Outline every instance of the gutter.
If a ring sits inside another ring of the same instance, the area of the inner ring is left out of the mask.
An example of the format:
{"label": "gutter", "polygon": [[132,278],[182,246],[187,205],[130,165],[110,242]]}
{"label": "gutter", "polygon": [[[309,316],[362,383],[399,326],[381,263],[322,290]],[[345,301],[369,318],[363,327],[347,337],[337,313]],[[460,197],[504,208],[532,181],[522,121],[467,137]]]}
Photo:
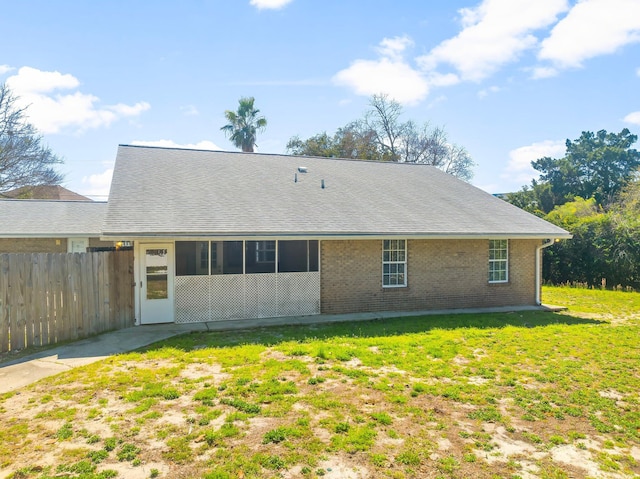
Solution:
{"label": "gutter", "polygon": [[236,232],[232,233],[208,232],[190,232],[186,233],[174,232],[103,232],[99,235],[102,240],[128,240],[132,241],[161,240],[181,240],[185,241],[200,240],[210,240],[231,241],[248,239],[253,240],[321,239],[332,240],[367,240],[390,239],[447,240],[508,239],[523,239],[550,240],[549,235],[553,234],[555,238],[571,238],[570,234],[563,232],[541,234],[521,233],[473,233],[469,234],[453,233],[434,233],[418,234],[414,233],[380,232],[366,233],[348,232],[344,233],[332,232],[325,233],[311,232]]}
{"label": "gutter", "polygon": [[535,268],[535,276],[536,286],[535,301],[536,305],[541,306],[541,284],[542,262],[542,250],[554,244],[554,239],[548,237],[542,244],[536,247],[535,260],[536,261]]}

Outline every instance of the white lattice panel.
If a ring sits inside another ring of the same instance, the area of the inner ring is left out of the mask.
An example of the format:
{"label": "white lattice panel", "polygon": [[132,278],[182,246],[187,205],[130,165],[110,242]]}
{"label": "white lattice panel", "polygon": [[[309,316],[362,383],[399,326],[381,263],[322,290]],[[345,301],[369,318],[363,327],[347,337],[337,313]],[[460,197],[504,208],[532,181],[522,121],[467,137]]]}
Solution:
{"label": "white lattice panel", "polygon": [[210,320],[209,291],[209,283],[208,276],[176,276],[175,283],[176,323],[185,323],[204,322]]}
{"label": "white lattice panel", "polygon": [[320,272],[290,273],[237,275],[181,276],[175,278],[176,323],[188,323],[222,320],[243,319],[320,314]]}
{"label": "white lattice panel", "polygon": [[246,308],[245,313],[247,318],[261,318],[274,317],[278,316],[278,305],[277,274],[250,274],[245,276],[246,281],[245,284],[246,289],[245,292]]}
{"label": "white lattice panel", "polygon": [[320,273],[316,272],[301,272],[297,273],[278,273],[278,316],[312,315],[320,313]]}
{"label": "white lattice panel", "polygon": [[245,312],[245,277],[241,274],[235,274],[231,275],[215,275],[209,276],[210,280],[209,300],[211,315],[209,320],[213,321],[217,320],[244,319],[248,318]]}

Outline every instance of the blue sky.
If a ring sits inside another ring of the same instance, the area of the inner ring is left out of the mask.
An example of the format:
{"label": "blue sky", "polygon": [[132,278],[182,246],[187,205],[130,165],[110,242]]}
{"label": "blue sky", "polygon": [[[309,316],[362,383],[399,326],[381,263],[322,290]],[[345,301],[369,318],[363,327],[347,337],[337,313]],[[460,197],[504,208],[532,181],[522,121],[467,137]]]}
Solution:
{"label": "blue sky", "polygon": [[287,141],[294,135],[305,138],[323,131],[331,132],[364,114],[371,94],[386,93],[404,104],[404,118],[444,127],[451,142],[465,146],[476,163],[472,183],[492,193],[515,191],[535,177],[528,163],[542,156],[562,157],[566,138],[577,139],[583,130],[619,132],[623,127],[640,134],[640,0],[474,0],[462,1],[234,0],[130,1],[26,0],[4,3],[0,20],[4,48],[0,49],[0,82],[6,82],[26,106],[30,121],[42,132],[45,142],[64,159],[65,187],[97,199],[105,200],[118,144],[145,144],[234,150],[220,129],[225,109],[235,109],[240,96],[255,96],[256,105],[268,119],[268,129],[258,137],[258,152],[284,154]]}

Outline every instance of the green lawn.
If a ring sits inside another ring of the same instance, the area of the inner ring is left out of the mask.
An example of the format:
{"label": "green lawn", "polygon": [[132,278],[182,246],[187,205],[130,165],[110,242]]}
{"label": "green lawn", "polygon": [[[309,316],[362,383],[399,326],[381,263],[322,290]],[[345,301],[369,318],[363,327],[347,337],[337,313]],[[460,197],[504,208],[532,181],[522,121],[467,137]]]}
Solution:
{"label": "green lawn", "polygon": [[243,332],[188,334],[153,346],[144,351],[123,355],[44,380],[15,394],[0,395],[0,478],[210,478],[511,478],[640,478],[640,294],[544,287],[543,302],[570,307],[563,313],[536,312],[422,317],[301,327],[281,327]]}

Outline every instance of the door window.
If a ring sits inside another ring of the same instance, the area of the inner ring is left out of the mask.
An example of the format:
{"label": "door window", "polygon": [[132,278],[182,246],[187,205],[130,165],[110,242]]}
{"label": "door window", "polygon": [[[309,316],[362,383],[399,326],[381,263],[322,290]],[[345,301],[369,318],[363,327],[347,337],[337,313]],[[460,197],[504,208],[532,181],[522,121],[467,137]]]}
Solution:
{"label": "door window", "polygon": [[145,249],[146,279],[147,290],[146,299],[150,300],[157,299],[164,299],[168,298],[168,258],[167,249],[163,248],[157,249]]}

